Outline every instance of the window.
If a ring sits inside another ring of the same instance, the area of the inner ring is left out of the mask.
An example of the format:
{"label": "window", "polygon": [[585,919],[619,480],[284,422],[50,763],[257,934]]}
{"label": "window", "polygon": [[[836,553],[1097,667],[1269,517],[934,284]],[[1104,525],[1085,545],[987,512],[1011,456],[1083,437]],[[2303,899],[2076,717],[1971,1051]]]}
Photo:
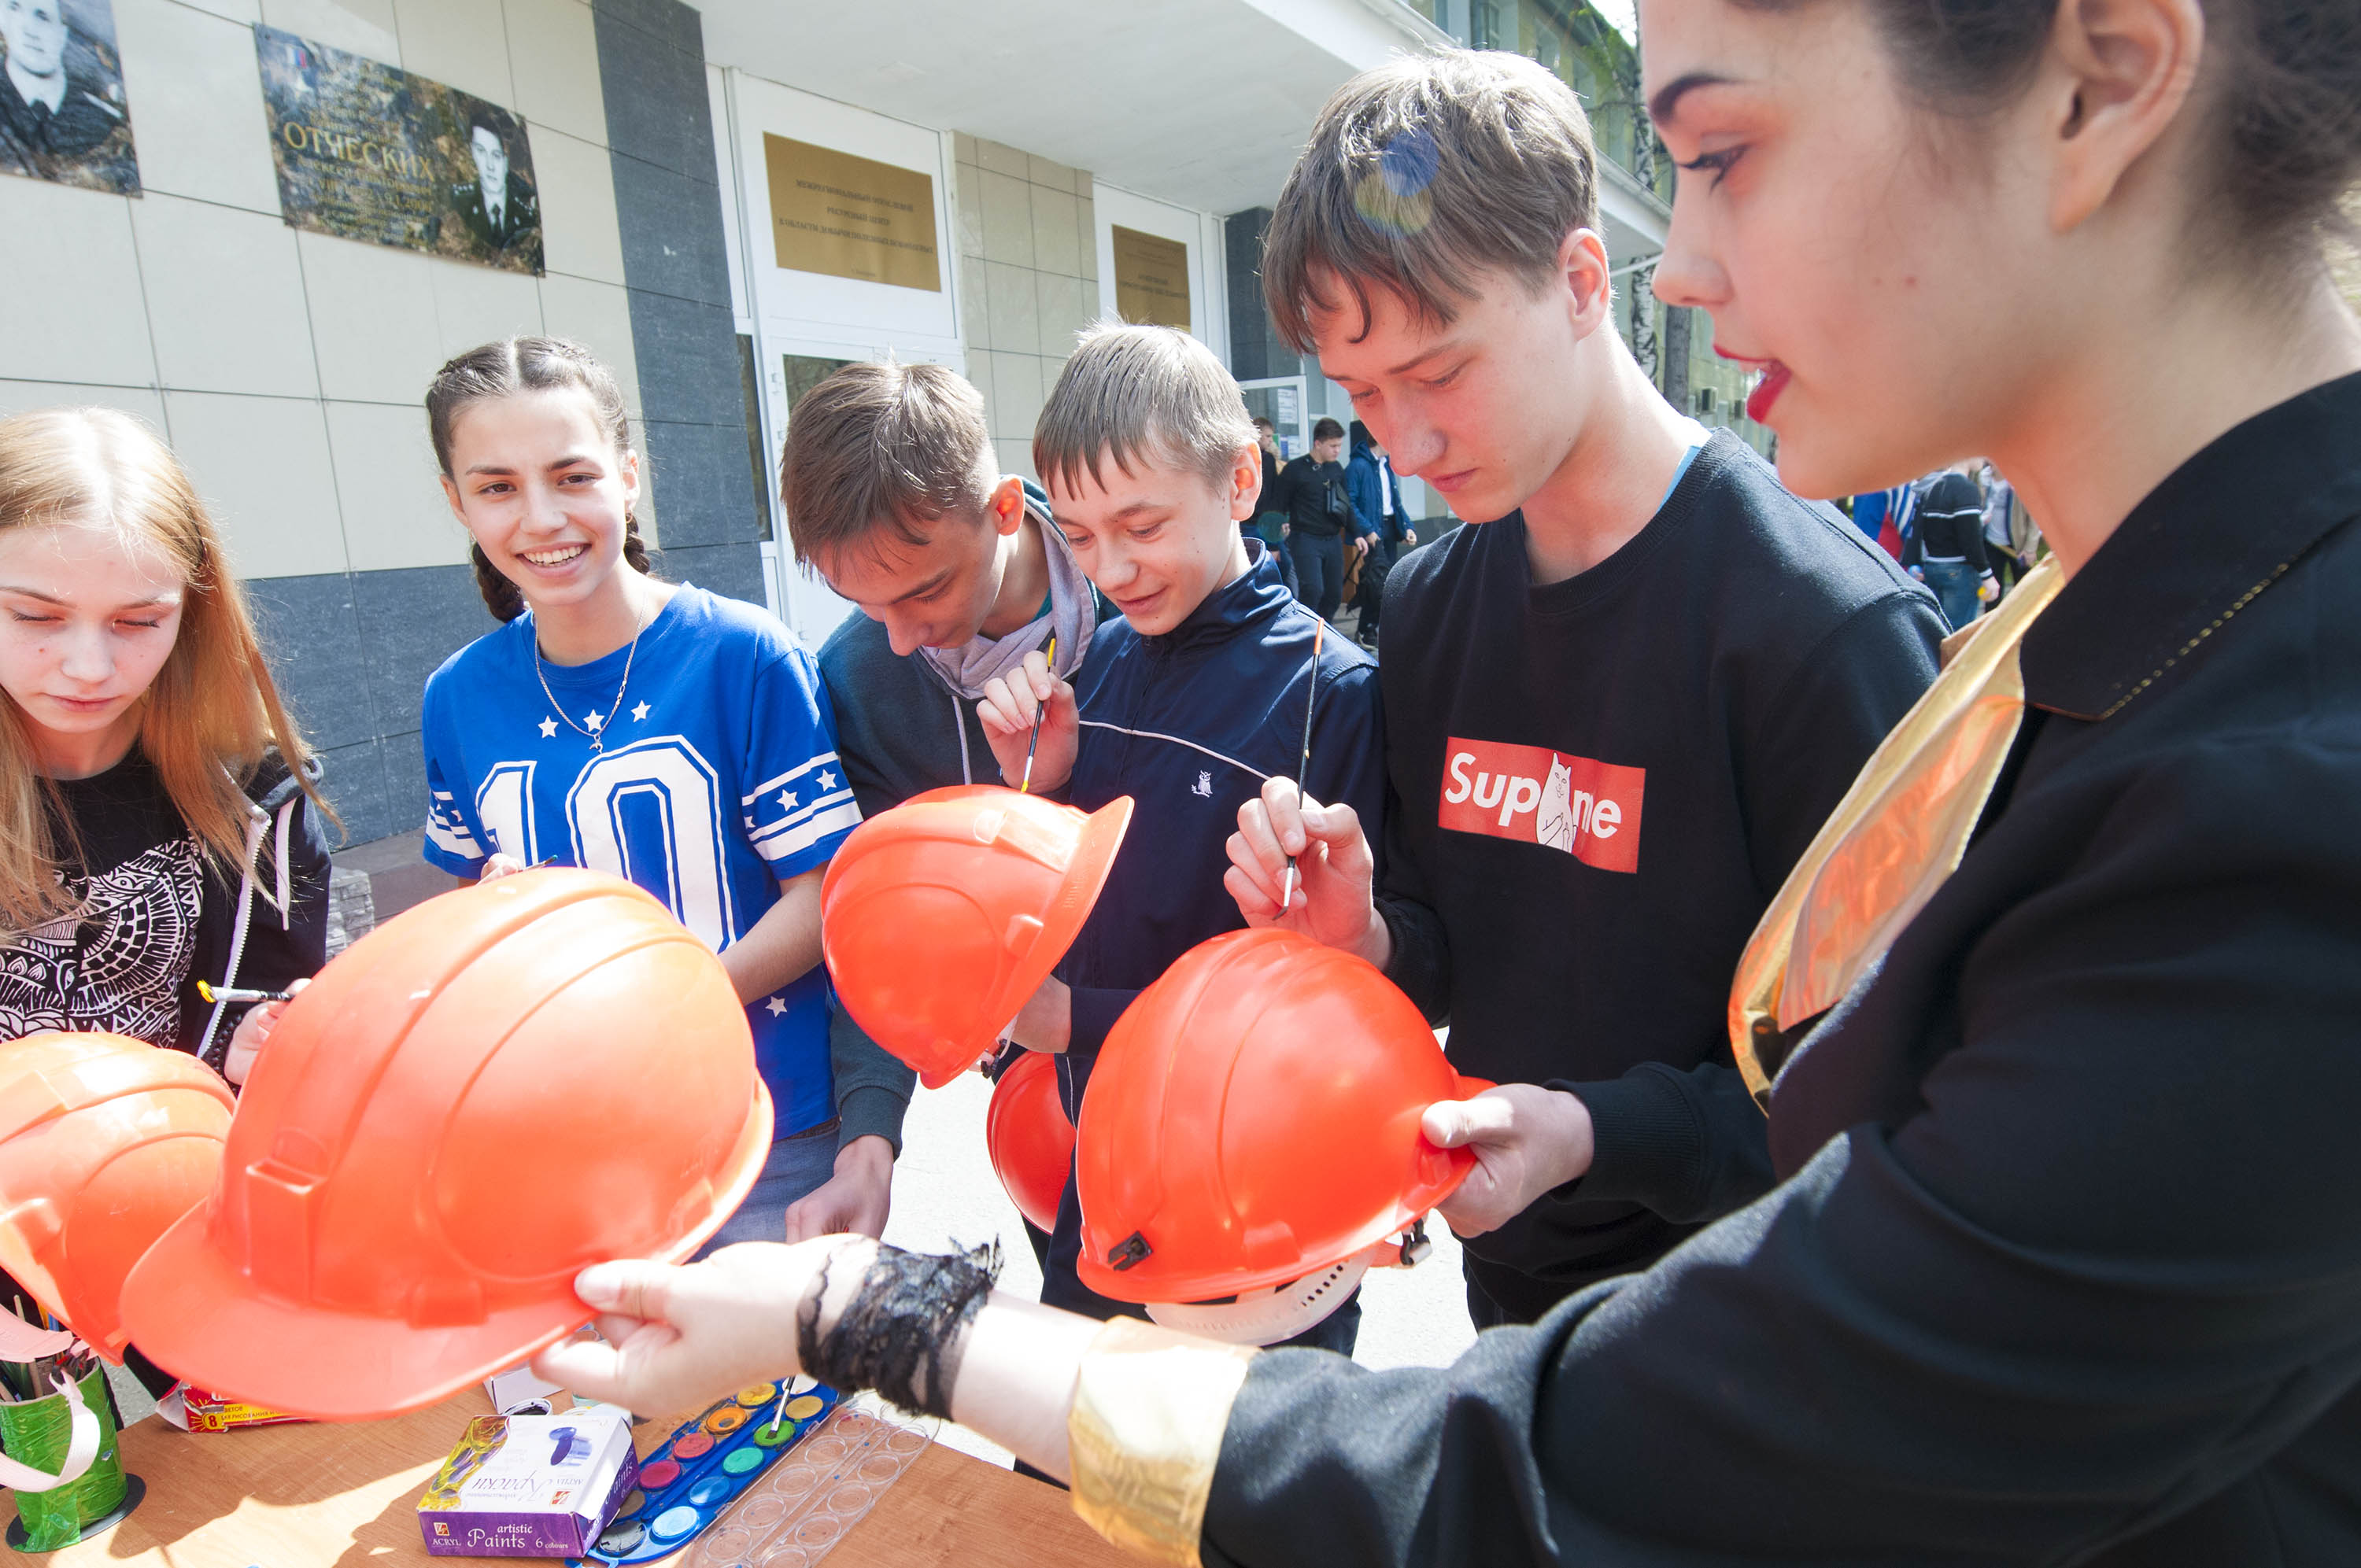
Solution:
{"label": "window", "polygon": [[769,495],[772,488],[771,467],[764,448],[763,426],[755,367],[752,337],[741,333],[737,337],[750,460],[758,527],[757,539],[770,542],[774,537]]}

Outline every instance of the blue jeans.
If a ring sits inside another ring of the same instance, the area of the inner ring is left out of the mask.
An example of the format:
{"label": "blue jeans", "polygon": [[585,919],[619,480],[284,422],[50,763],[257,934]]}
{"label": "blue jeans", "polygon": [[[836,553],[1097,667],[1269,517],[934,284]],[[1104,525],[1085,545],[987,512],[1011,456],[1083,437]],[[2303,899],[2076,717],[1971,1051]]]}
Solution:
{"label": "blue jeans", "polygon": [[1980,609],[1977,590],[1980,576],[1967,562],[1924,561],[1923,565],[1927,584],[1935,594],[1951,630],[1958,630],[1975,619]]}
{"label": "blue jeans", "polygon": [[1323,619],[1334,620],[1342,598],[1344,565],[1341,535],[1314,536],[1299,527],[1290,536],[1287,543],[1299,576],[1298,598]]}
{"label": "blue jeans", "polygon": [[720,1247],[746,1241],[785,1242],[784,1215],[789,1207],[832,1179],[840,1124],[833,1117],[824,1124],[775,1141],[752,1190],[715,1235],[706,1242],[695,1256],[701,1258]]}

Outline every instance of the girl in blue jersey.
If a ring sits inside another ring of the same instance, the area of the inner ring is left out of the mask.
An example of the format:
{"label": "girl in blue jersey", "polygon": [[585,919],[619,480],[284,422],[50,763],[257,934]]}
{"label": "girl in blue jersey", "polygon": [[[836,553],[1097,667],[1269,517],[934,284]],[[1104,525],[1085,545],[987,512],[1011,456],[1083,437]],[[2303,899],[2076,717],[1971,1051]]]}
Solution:
{"label": "girl in blue jersey", "polygon": [[[825,863],[860,817],[836,754],[834,721],[815,664],[772,616],[742,603],[651,576],[631,510],[640,484],[622,399],[613,377],[577,345],[525,336],[486,345],[449,361],[426,394],[431,433],[450,505],[472,536],[478,585],[501,627],[453,655],[426,685],[423,726],[430,798],[425,858],[462,878],[494,877],[544,862],[582,866],[622,875],[650,893],[717,951],[744,1002],[781,1135],[759,1185],[712,1244],[783,1237],[786,1208],[829,1179],[837,1151],[828,1035],[829,988],[819,959],[819,890]],[[661,1065],[662,1041],[649,1041],[651,1067]]]}

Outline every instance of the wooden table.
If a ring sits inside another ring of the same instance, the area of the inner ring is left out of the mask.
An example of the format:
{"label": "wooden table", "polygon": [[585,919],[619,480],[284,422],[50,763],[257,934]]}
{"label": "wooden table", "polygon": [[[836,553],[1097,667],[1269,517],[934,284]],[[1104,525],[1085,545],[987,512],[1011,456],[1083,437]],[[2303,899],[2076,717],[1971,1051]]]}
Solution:
{"label": "wooden table", "polygon": [[[413,1506],[468,1418],[491,1411],[478,1388],[434,1409],[385,1421],[356,1425],[283,1425],[214,1434],[182,1433],[153,1417],[132,1424],[120,1437],[126,1468],[147,1483],[147,1497],[132,1516],[111,1530],[45,1559],[59,1568],[319,1568],[489,1560],[431,1558],[424,1549]],[[938,1444],[926,1450],[827,1557],[825,1568],[1108,1568],[1131,1562],[1074,1519],[1063,1492]],[[662,1441],[675,1422],[649,1420],[635,1429],[642,1453]],[[0,1551],[0,1567],[30,1561]]]}

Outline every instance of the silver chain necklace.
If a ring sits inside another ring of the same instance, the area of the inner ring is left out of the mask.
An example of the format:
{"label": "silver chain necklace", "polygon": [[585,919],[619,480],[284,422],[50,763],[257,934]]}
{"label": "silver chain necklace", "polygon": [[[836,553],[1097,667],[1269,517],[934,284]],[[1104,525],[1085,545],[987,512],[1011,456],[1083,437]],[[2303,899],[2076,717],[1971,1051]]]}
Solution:
{"label": "silver chain necklace", "polygon": [[608,713],[602,717],[594,710],[590,716],[592,722],[587,725],[575,721],[555,696],[546,679],[539,649],[537,632],[533,640],[533,654],[537,677],[552,707],[562,721],[589,740],[594,755],[603,755],[603,730],[621,709],[621,699],[627,689],[637,644],[648,623],[643,623],[636,630],[629,646],[624,672],[614,700]]}

